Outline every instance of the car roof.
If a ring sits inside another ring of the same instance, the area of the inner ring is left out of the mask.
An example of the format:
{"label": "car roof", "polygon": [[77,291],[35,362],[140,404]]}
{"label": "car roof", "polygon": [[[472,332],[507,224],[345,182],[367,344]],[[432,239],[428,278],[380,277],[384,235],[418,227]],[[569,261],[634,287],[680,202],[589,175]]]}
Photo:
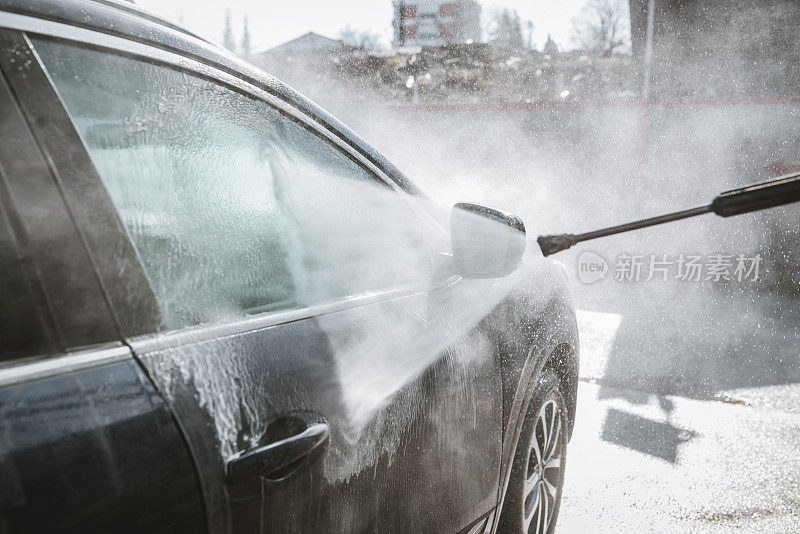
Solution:
{"label": "car roof", "polygon": [[212,42],[182,26],[147,10],[136,4],[131,0],[88,0],[95,3],[103,4],[135,15],[159,25],[181,32],[187,35],[204,41],[213,45]]}
{"label": "car roof", "polygon": [[312,101],[270,75],[244,61],[225,49],[180,26],[140,8],[132,3],[120,0],[0,0],[0,18],[6,12],[29,16],[88,29],[128,39],[186,56],[243,79],[291,105],[327,128],[376,166],[405,190],[416,195],[422,195],[421,191],[392,164],[352,130]]}

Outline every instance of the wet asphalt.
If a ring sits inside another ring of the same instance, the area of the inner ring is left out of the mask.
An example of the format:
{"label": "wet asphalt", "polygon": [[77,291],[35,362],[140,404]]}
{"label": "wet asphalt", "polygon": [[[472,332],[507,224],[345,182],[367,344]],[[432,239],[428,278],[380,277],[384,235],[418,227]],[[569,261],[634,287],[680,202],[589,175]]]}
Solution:
{"label": "wet asphalt", "polygon": [[[637,372],[614,372],[615,350],[619,349],[619,331],[625,326],[625,317],[613,313],[579,312],[582,351],[581,376],[575,432],[569,447],[564,493],[557,533],[720,533],[725,532],[800,533],[800,382],[794,380],[721,380],[717,377],[736,376],[736,362],[720,358],[702,374],[706,377],[697,388],[697,381],[653,380],[652,366],[640,365]],[[772,369],[774,352],[753,357]],[[642,360],[662,360],[654,348]],[[739,373],[752,374],[757,363],[739,368]],[[796,354],[797,346],[782,347]],[[798,366],[796,358],[790,365],[794,370]]]}

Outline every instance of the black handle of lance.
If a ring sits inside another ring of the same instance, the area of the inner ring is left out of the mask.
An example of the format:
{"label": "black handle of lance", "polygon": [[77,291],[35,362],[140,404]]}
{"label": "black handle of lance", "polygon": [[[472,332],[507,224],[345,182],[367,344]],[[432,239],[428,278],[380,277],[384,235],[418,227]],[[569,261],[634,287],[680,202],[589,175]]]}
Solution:
{"label": "black handle of lance", "polygon": [[545,257],[567,249],[581,242],[640,229],[710,213],[714,213],[722,217],[728,217],[780,206],[800,201],[800,173],[794,173],[768,181],[721,193],[708,205],[690,209],[581,234],[563,234],[539,236],[537,241]]}

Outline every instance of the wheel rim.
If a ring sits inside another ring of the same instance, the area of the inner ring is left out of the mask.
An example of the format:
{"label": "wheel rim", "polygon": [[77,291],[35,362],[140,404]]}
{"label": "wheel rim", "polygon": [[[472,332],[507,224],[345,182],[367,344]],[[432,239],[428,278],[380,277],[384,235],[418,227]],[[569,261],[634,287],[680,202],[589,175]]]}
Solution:
{"label": "wheel rim", "polygon": [[525,498],[523,511],[524,531],[529,534],[546,534],[550,528],[560,486],[562,467],[562,431],[563,419],[559,405],[554,399],[548,399],[540,409],[531,441],[523,493]]}

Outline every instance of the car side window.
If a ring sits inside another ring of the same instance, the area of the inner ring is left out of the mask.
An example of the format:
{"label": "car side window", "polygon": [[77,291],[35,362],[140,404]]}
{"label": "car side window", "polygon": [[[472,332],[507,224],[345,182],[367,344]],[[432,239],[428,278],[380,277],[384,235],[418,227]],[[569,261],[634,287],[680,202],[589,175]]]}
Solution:
{"label": "car side window", "polygon": [[401,196],[326,140],[264,102],[209,80],[145,61],[38,38],[33,42],[72,118],[140,256],[146,272],[170,328],[227,320],[244,315],[311,304],[414,281],[425,268],[422,226],[408,223],[410,205]]}

